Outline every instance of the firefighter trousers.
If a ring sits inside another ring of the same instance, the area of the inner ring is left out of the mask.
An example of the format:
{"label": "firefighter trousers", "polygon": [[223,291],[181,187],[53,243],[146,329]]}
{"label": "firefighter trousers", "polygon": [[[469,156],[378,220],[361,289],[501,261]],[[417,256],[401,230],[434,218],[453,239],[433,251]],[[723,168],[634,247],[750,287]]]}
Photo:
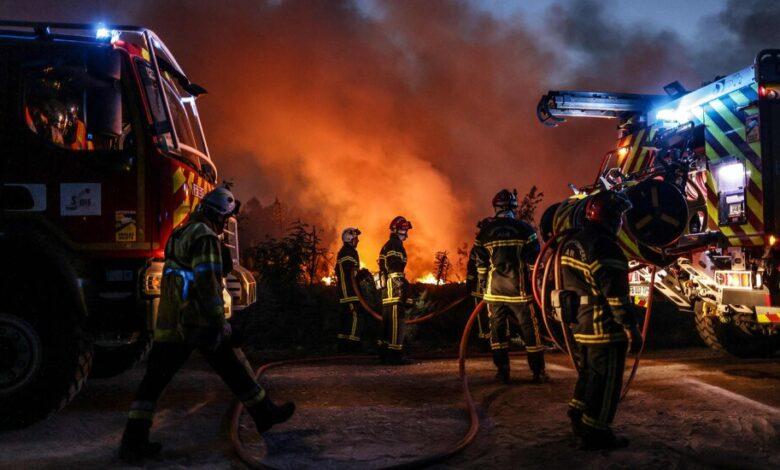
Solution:
{"label": "firefighter trousers", "polygon": [[366,313],[358,302],[352,302],[342,304],[342,312],[340,320],[340,329],[337,338],[347,344],[354,343],[360,344],[365,323],[365,317]]}
{"label": "firefighter trousers", "polygon": [[627,349],[627,342],[599,345],[584,345],[577,342],[575,350],[575,359],[578,364],[579,371],[578,379],[575,385],[574,395],[568,406],[582,411],[582,423],[590,427],[603,430],[608,430],[614,418],[620,397]]}
{"label": "firefighter trousers", "polygon": [[488,303],[488,312],[490,328],[490,343],[497,366],[499,366],[498,361],[503,361],[504,355],[508,359],[509,340],[510,336],[508,319],[512,316],[516,318],[520,326],[522,338],[526,346],[527,358],[529,367],[534,374],[541,374],[545,368],[544,354],[538,320],[536,313],[530,303]]}
{"label": "firefighter trousers", "polygon": [[395,351],[399,353],[403,350],[404,342],[404,333],[405,307],[400,304],[391,304],[387,305],[383,305],[382,312],[383,320],[382,324],[383,332],[383,338],[380,342],[380,347],[387,348],[388,352]]}
{"label": "firefighter trousers", "polygon": [[199,349],[213,370],[217,373],[236,396],[249,408],[259,404],[265,396],[265,391],[255,380],[252,370],[240,349],[234,349],[226,341],[214,350],[199,348],[189,344],[177,343],[155,342],[150,353],[145,374],[138,388],[129,415],[129,420],[143,420],[152,422],[157,402],[167,386],[195,349]]}

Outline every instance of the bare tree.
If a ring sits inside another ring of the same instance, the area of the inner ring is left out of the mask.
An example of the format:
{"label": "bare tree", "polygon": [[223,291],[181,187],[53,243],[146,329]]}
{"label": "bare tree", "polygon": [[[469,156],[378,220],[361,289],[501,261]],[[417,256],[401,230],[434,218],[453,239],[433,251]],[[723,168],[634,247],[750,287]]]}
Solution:
{"label": "bare tree", "polygon": [[537,208],[543,199],[544,193],[539,191],[535,184],[523,198],[518,207],[518,218],[529,223],[534,224],[535,213]]}
{"label": "bare tree", "polygon": [[438,251],[435,256],[435,262],[434,266],[436,271],[435,276],[438,284],[442,284],[446,283],[451,263],[449,259],[447,251]]}

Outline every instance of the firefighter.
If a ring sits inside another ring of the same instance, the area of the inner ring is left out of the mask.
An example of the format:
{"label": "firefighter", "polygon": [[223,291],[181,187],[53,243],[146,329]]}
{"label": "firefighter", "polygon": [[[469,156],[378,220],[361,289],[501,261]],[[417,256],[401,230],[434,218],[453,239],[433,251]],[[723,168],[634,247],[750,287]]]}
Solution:
{"label": "firefighter", "polygon": [[[487,275],[487,268],[483,268],[477,269],[476,257],[477,255],[475,246],[472,246],[467,264],[466,287],[467,295],[473,297],[475,307],[482,301]],[[490,335],[489,320],[487,310],[483,308],[477,316],[478,337],[486,342],[489,347],[490,341]],[[482,227],[493,218],[487,218],[477,223],[478,232]]]}
{"label": "firefighter", "polygon": [[244,404],[260,433],[279,423],[287,421],[295,411],[292,402],[277,406],[272,402],[266,392],[255,380],[243,353],[231,341],[232,327],[224,319],[223,279],[225,267],[219,238],[229,217],[237,213],[239,203],[227,188],[219,187],[206,195],[196,210],[185,224],[173,231],[166,245],[159,309],[154,330],[154,342],[148,361],[146,373],[137,390],[122,437],[119,455],[124,460],[133,464],[160,453],[161,445],[148,440],[157,401],[172,378],[195,349],[199,350],[210,365]]}
{"label": "firefighter", "polygon": [[510,380],[509,341],[509,328],[508,319],[512,314],[517,318],[526,348],[528,364],[533,374],[533,383],[541,383],[549,379],[545,371],[544,355],[538,319],[531,305],[532,301],[529,271],[540,250],[535,230],[527,223],[516,218],[517,200],[516,192],[503,189],[492,199],[496,216],[483,225],[475,241],[476,268],[488,274],[483,297],[488,306],[490,333],[490,345],[497,370],[496,379],[507,384]]}
{"label": "firefighter", "polygon": [[404,273],[407,262],[407,255],[403,243],[408,238],[408,231],[412,228],[412,224],[401,215],[392,220],[389,227],[390,233],[389,239],[381,249],[378,262],[380,271],[380,279],[382,290],[383,339],[379,341],[379,357],[381,362],[393,365],[406,365],[412,362],[403,356],[403,343],[405,311],[409,303],[410,289]]}
{"label": "firefighter", "polygon": [[365,314],[354,290],[352,279],[360,268],[359,255],[356,248],[359,242],[360,229],[350,227],[343,230],[341,238],[343,245],[337,255],[336,272],[340,299],[339,301],[344,311],[342,315],[340,331],[337,335],[339,352],[355,352],[361,349],[361,337],[365,322]]}
{"label": "firefighter", "polygon": [[627,348],[629,339],[634,352],[641,347],[642,339],[637,327],[633,313],[634,307],[629,297],[628,262],[617,242],[623,213],[632,206],[622,194],[611,191],[604,191],[595,195],[586,203],[584,228],[564,244],[561,261],[563,288],[574,293],[574,297],[579,299],[579,305],[566,321],[573,325],[579,374],[568,410],[573,430],[581,439],[583,449],[605,449],[627,446],[628,440],[614,435],[610,428],[619,400]]}

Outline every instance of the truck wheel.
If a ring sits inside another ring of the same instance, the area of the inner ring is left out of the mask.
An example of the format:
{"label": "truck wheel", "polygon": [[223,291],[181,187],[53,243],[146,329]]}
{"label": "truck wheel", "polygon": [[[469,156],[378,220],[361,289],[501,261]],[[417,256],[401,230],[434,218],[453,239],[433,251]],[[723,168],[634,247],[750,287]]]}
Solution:
{"label": "truck wheel", "polygon": [[59,322],[41,321],[0,313],[0,430],[16,429],[32,424],[61,409],[73,399],[81,389],[89,374],[92,358],[91,342],[88,334],[81,330]]}
{"label": "truck wheel", "polygon": [[776,337],[766,335],[759,332],[749,332],[732,323],[725,324],[716,317],[701,314],[700,302],[697,302],[695,311],[696,327],[699,335],[706,345],[715,350],[721,350],[739,358],[749,358],[768,357],[772,355],[780,343]]}
{"label": "truck wheel", "polygon": [[0,259],[4,260],[0,273],[0,430],[16,429],[39,421],[62,408],[76,396],[88,377],[92,361],[92,338],[85,328],[85,309],[79,301],[77,277],[62,251],[58,251],[42,237],[36,234],[19,230],[8,231],[13,237],[0,238]]}
{"label": "truck wheel", "polygon": [[143,360],[150,350],[152,345],[153,335],[149,332],[136,332],[126,344],[116,345],[96,340],[94,347],[94,355],[92,369],[90,375],[91,378],[109,378],[120,374],[132,368],[138,363]]}

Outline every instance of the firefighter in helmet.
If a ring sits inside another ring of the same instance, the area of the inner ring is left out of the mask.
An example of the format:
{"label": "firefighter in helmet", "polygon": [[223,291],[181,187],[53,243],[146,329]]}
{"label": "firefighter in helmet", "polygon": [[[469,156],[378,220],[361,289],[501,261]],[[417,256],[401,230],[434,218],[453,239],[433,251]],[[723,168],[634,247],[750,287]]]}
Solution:
{"label": "firefighter in helmet", "polygon": [[365,322],[365,314],[354,289],[352,280],[360,268],[360,262],[357,247],[361,230],[350,227],[343,230],[341,238],[343,245],[337,255],[336,268],[336,274],[340,298],[339,302],[343,310],[340,330],[337,335],[338,343],[338,351],[343,352],[353,352],[361,349],[361,337]]}
{"label": "firefighter in helmet", "polygon": [[628,261],[616,241],[624,212],[632,207],[625,195],[611,191],[603,191],[593,196],[586,204],[583,229],[564,244],[561,261],[563,289],[572,292],[579,305],[570,309],[574,311],[566,316],[566,322],[573,325],[579,374],[568,410],[573,430],[582,440],[582,449],[600,449],[627,446],[627,440],[615,436],[610,428],[619,400],[627,348],[630,339],[632,351],[641,348],[642,338],[637,327],[633,312],[635,308],[629,297]]}
{"label": "firefighter in helmet", "polygon": [[535,230],[527,223],[517,219],[516,211],[518,206],[516,193],[505,189],[497,193],[492,202],[495,212],[495,218],[491,219],[482,226],[474,244],[476,265],[477,269],[486,273],[487,279],[483,297],[488,306],[490,333],[490,344],[497,371],[496,379],[507,384],[510,380],[509,341],[509,330],[508,319],[512,314],[518,321],[526,348],[528,364],[533,374],[533,383],[547,382],[539,321],[533,308],[529,272],[540,250]]}
{"label": "firefighter in helmet", "polygon": [[[475,307],[482,301],[487,277],[487,268],[483,267],[477,270],[477,252],[476,245],[473,245],[469,253],[466,270],[466,295],[471,296],[474,300]],[[482,309],[477,317],[478,337],[489,345],[490,341],[490,330],[487,309]],[[492,216],[477,223],[478,232],[487,223],[492,220]]]}
{"label": "firefighter in helmet", "polygon": [[290,402],[278,407],[272,402],[266,392],[256,381],[242,352],[236,348],[231,326],[224,318],[223,279],[227,274],[229,260],[223,260],[223,250],[219,238],[229,218],[237,212],[240,204],[226,187],[218,187],[207,194],[185,224],[174,230],[166,244],[160,302],[154,332],[154,343],[150,353],[146,372],[137,390],[121,441],[120,457],[127,462],[137,462],[160,453],[161,444],[149,442],[149,434],[157,402],[167,385],[195,349],[199,350],[210,365],[243,403],[261,433],[274,425],[288,420],[294,412],[294,405]]}
{"label": "firefighter in helmet", "polygon": [[404,365],[412,362],[403,356],[403,347],[405,310],[409,302],[410,292],[409,284],[404,273],[407,262],[407,255],[403,243],[407,238],[412,225],[406,218],[399,216],[392,220],[389,227],[390,231],[390,238],[381,249],[378,262],[379,266],[382,291],[383,339],[379,341],[379,356],[381,362],[396,365]]}

